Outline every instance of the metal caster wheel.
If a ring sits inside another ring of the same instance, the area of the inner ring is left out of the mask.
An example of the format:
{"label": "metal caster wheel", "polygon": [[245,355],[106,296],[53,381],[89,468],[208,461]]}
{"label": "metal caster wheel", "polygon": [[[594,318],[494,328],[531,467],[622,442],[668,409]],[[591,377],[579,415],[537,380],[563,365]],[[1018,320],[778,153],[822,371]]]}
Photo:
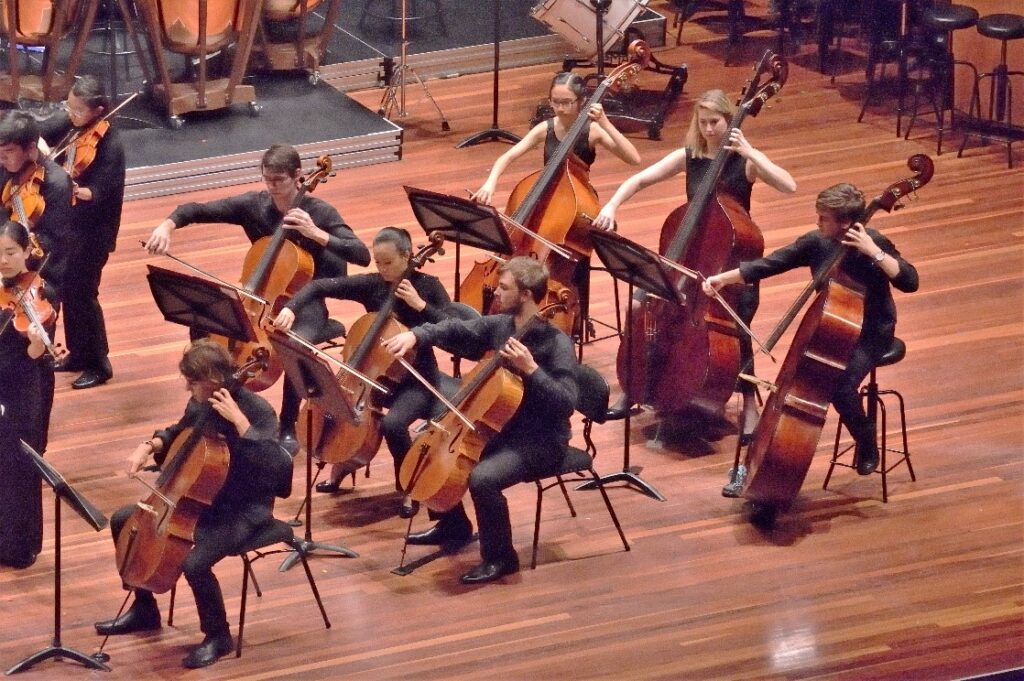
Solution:
{"label": "metal caster wheel", "polygon": [[185,123],[184,119],[180,116],[176,115],[172,115],[168,117],[168,123],[172,130],[178,130],[182,129]]}
{"label": "metal caster wheel", "polygon": [[249,113],[251,117],[258,117],[263,109],[261,105],[255,102],[248,102]]}
{"label": "metal caster wheel", "polygon": [[309,73],[308,77],[308,81],[310,85],[314,86],[318,85],[321,80],[320,71],[316,70]]}

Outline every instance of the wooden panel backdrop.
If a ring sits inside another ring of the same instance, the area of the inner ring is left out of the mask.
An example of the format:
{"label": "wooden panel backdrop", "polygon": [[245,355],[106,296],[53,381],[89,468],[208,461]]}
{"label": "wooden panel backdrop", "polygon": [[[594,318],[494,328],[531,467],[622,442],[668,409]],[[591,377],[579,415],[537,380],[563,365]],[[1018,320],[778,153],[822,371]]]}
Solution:
{"label": "wooden panel backdrop", "polygon": [[[741,503],[718,494],[730,466],[735,434],[713,441],[675,435],[661,451],[646,447],[644,430],[655,422],[649,414],[635,421],[633,461],[669,499],[662,504],[621,488],[611,492],[634,550],[624,554],[596,495],[576,494],[580,517],[572,519],[556,496],[546,504],[539,568],[482,588],[461,588],[456,577],[477,562],[475,549],[437,561],[406,578],[393,575],[406,525],[396,517],[390,458],[383,452],[351,493],[314,499],[316,538],[346,543],[361,554],[359,559],[313,558],[313,565],[335,627],[323,630],[300,573],[280,574],[269,564],[256,568],[266,595],[251,601],[244,658],[223,660],[201,676],[222,679],[340,678],[359,679],[779,679],[952,678],[1023,665],[1022,634],[1022,268],[1022,170],[1009,171],[999,147],[937,157],[935,178],[904,211],[875,220],[921,272],[921,291],[896,297],[908,355],[900,365],[880,370],[880,381],[906,395],[917,483],[902,469],[892,473],[889,504],[880,503],[880,480],[840,471],[828,492],[820,490],[827,459],[823,445],[796,506],[770,534],[757,531],[742,519]],[[118,246],[102,282],[116,376],[108,386],[84,392],[70,391],[71,375],[59,375],[48,458],[107,514],[143,492],[121,472],[134,444],[178,416],[187,394],[174,368],[187,334],[161,320],[145,285],[145,263],[168,263],[145,255],[137,244],[179,201],[211,199],[241,191],[235,188],[127,204]],[[758,118],[744,125],[749,139],[797,178],[799,191],[785,196],[757,186],[752,211],[773,250],[813,227],[815,193],[834,182],[852,181],[872,195],[905,174],[908,155],[935,151],[932,139],[897,140],[892,117],[882,105],[857,124],[862,74],[848,71],[835,86],[812,70],[814,49],[807,45],[792,61],[789,84]],[[459,195],[481,183],[491,162],[505,147],[494,143],[456,152],[453,144],[491,122],[489,74],[431,83],[432,91],[452,122],[453,131],[440,134],[432,108],[411,88],[403,161],[343,171],[316,193],[334,204],[367,243],[380,226],[401,225],[419,233],[400,185],[408,184]],[[89,652],[98,644],[91,622],[113,615],[122,597],[109,537],[72,518],[64,523],[64,643]],[[51,501],[48,496],[45,551],[29,571],[0,570],[0,663],[6,667],[50,642],[53,557]],[[633,135],[646,165],[680,142],[694,97],[718,85],[737,92],[766,36],[747,38],[743,66],[722,67],[722,42],[713,25],[696,22],[663,61],[688,63],[691,79],[660,143]],[[109,645],[114,672],[103,679],[178,678],[184,649],[201,638],[188,589],[184,589],[173,627],[152,635],[114,638]],[[173,251],[223,277],[235,280],[247,245],[240,228],[195,227],[176,233]],[[654,245],[662,219],[680,200],[682,181],[649,188],[620,211],[621,230],[639,242]],[[545,90],[552,66],[504,72],[501,123],[519,132]],[[765,336],[806,280],[803,272],[766,282],[754,329]],[[509,492],[516,545],[527,552],[532,529],[533,489],[522,485]],[[597,427],[598,468],[608,473],[621,465],[621,424]],[[594,185],[606,198],[631,171],[604,155],[594,169]],[[240,565],[231,560],[217,567],[233,618],[239,605]],[[586,346],[585,360],[613,379],[615,340]],[[611,283],[595,274],[592,310],[597,319],[612,320]],[[50,661],[31,673],[30,678],[85,677],[91,673]],[[510,170],[499,186],[500,199],[539,162],[533,157]],[[429,270],[450,282],[454,264],[451,250]],[[279,502],[279,517],[295,514],[300,498]],[[335,302],[335,315],[351,322],[357,309]],[[379,90],[355,95],[375,107]],[[775,371],[762,360],[759,371],[770,379]]]}

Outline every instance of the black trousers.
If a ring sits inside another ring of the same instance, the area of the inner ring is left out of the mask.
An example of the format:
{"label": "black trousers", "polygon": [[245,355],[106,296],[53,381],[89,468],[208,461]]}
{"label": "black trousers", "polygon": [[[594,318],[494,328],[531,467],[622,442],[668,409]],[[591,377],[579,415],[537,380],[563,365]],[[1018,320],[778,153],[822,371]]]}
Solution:
{"label": "black trousers", "polygon": [[[735,310],[740,319],[749,327],[759,306],[759,283],[743,285],[739,295]],[[754,375],[754,360],[752,339],[744,332],[738,329],[739,333],[740,355],[740,371]],[[755,386],[748,381],[738,379],[736,391],[748,396],[754,396]]]}
{"label": "black trousers", "polygon": [[[323,337],[325,327],[328,317],[326,306],[322,300],[314,300],[297,311],[295,321],[291,331],[314,344],[318,344],[330,339]],[[282,403],[280,413],[280,423],[282,431],[289,429],[294,429],[298,416],[302,397],[293,386],[290,380],[286,376],[282,394]]]}
{"label": "black trousers", "polygon": [[84,370],[91,370],[105,373],[111,371],[108,359],[109,350],[103,312],[98,299],[102,270],[109,258],[109,252],[101,255],[92,254],[79,260],[65,273],[65,281],[60,291],[63,299],[64,327],[67,346],[72,364]]}
{"label": "black trousers", "polygon": [[386,414],[381,419],[381,430],[389,451],[394,459],[395,475],[396,482],[404,458],[413,441],[408,429],[415,420],[429,418],[434,415],[439,404],[438,400],[425,388],[418,383],[405,383],[398,388]]}
{"label": "black trousers", "polygon": [[879,359],[891,345],[891,339],[878,343],[858,342],[851,354],[846,368],[839,377],[832,398],[832,403],[859,447],[873,449],[877,448],[875,426],[867,417],[859,393],[860,386],[864,379],[877,364]]}
{"label": "black trousers", "polygon": [[[224,636],[230,634],[221,587],[212,569],[214,565],[227,556],[235,554],[266,520],[257,521],[246,516],[232,513],[208,513],[200,519],[194,534],[194,545],[183,563],[183,573],[193,593],[200,621],[201,631],[207,636]],[[137,508],[134,504],[120,508],[111,518],[110,524],[115,546],[122,528]],[[142,589],[135,589],[136,601],[155,601],[152,592]],[[271,517],[268,509],[267,519]]]}

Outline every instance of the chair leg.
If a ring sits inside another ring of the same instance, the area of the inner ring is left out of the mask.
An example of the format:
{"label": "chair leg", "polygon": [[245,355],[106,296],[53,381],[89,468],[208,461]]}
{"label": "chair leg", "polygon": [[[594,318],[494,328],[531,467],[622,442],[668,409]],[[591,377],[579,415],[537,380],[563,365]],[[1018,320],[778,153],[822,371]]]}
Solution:
{"label": "chair leg", "polygon": [[240,658],[242,653],[244,629],[249,578],[252,573],[251,563],[247,555],[243,554],[241,557],[243,564],[243,576],[237,641],[236,646],[236,658]]}
{"label": "chair leg", "polygon": [[[311,589],[321,614],[326,629],[330,629],[331,625],[313,576],[308,564],[308,561],[304,552],[298,551],[305,572]],[[298,542],[294,542],[293,546],[297,551]]]}
{"label": "chair leg", "polygon": [[569,509],[572,517],[576,517],[577,515],[573,504],[568,494],[567,489],[561,476],[560,475],[555,477]]}
{"label": "chair leg", "polygon": [[843,423],[841,416],[837,427],[832,458],[831,457],[830,465],[823,483],[823,490],[827,489],[830,479],[832,475],[838,459],[840,455],[839,446]]}
{"label": "chair leg", "polygon": [[543,492],[544,491],[540,481],[535,481],[537,489],[537,499],[535,517],[534,535],[533,539],[531,563],[531,569],[535,569],[538,551],[540,522],[542,506]]}
{"label": "chair leg", "polygon": [[176,583],[172,588],[170,592],[170,596],[169,609],[167,623],[168,626],[173,626],[173,618],[175,602],[176,592]]}
{"label": "chair leg", "polygon": [[878,411],[881,417],[880,449],[879,454],[880,458],[879,463],[879,469],[882,479],[882,489],[883,503],[887,503],[888,499],[887,477],[888,475],[886,455],[887,453],[887,416],[885,404],[881,398],[876,395],[874,399],[876,400]]}
{"label": "chair leg", "polygon": [[602,479],[598,475],[592,466],[589,471],[602,496],[604,502],[624,547],[624,550],[628,552],[631,548],[623,532],[620,522],[604,487]]}
{"label": "chair leg", "polygon": [[257,597],[262,598],[262,593],[261,588],[257,580],[252,568],[252,560],[245,560],[245,566],[248,571],[249,575],[256,593]]}

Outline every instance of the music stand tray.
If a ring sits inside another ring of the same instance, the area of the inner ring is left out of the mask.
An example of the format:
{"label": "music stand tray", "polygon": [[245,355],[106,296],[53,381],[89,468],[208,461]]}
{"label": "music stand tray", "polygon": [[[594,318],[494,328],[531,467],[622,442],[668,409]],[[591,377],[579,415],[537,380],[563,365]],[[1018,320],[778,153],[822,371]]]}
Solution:
{"label": "music stand tray", "polygon": [[165,320],[210,334],[222,335],[241,342],[255,342],[257,337],[237,291],[230,286],[194,276],[169,270],[149,264],[147,277],[153,297]]}
{"label": "music stand tray", "polygon": [[[303,344],[286,334],[276,331],[271,333],[268,337],[282,363],[286,375],[296,390],[302,397],[317,403],[327,417],[335,419],[352,418],[354,411],[344,394],[336,377],[324,361],[310,352]],[[290,553],[281,564],[278,571],[285,572],[300,560],[299,550],[306,556],[318,549],[332,552],[353,558],[358,557],[357,553],[343,546],[314,541],[312,537],[311,515],[312,486],[313,432],[312,423],[308,423],[306,449],[307,469],[306,473],[305,522],[305,534],[299,549]],[[312,410],[307,410],[308,418],[312,421]]]}
{"label": "music stand tray", "polygon": [[513,248],[498,212],[494,207],[450,195],[404,186],[415,216],[428,236],[436,232],[442,233],[446,241],[478,248],[504,255],[512,255]]}

